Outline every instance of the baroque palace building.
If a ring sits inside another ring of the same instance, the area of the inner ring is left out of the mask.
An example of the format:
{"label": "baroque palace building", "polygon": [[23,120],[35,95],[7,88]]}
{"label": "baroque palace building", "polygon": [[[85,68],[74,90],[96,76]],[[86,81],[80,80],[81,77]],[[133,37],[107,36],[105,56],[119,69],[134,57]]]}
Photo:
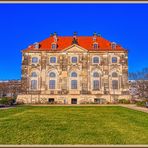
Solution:
{"label": "baroque palace building", "polygon": [[112,102],[118,99],[129,99],[130,97],[129,93],[128,76],[128,54],[127,50],[122,47],[114,42],[111,42],[105,39],[99,34],[95,33],[91,36],[78,36],[75,32],[73,36],[58,36],[56,33],[52,34],[46,39],[40,42],[37,42],[32,45],[28,46],[28,48],[22,51],[22,92],[17,98],[17,102],[32,103],[47,103],[74,104],[92,103],[94,102],[99,103]]}

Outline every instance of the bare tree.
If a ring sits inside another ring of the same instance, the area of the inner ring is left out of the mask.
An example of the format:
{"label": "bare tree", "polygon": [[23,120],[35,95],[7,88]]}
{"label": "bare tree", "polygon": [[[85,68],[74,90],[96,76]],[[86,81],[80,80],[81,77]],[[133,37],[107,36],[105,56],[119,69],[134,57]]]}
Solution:
{"label": "bare tree", "polygon": [[1,81],[0,84],[0,97],[5,97],[6,96],[13,97],[13,98],[17,96],[17,93],[18,95],[21,91],[21,82],[18,80],[11,80],[7,81]]}
{"label": "bare tree", "polygon": [[131,84],[131,89],[136,88],[135,91],[136,89],[135,95],[139,97],[137,98],[144,100],[144,99],[148,99],[148,68],[144,68],[142,71],[129,73],[129,78],[130,80],[134,80]]}

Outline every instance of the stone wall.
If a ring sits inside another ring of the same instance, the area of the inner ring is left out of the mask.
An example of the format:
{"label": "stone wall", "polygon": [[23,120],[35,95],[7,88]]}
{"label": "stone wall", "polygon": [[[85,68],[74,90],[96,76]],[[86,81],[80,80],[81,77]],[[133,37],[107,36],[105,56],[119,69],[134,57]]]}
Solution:
{"label": "stone wall", "polygon": [[[71,95],[80,95],[76,97],[78,98],[87,95],[89,99],[94,99],[95,95],[102,95],[108,102],[113,95],[118,95],[119,98],[128,98],[128,84],[128,71],[127,58],[126,60],[127,53],[123,51],[105,52],[97,51],[89,52],[82,48],[78,46],[74,46],[60,53],[58,52],[32,51],[23,53],[22,58],[22,85],[23,95],[18,96],[18,100],[22,99],[24,103],[37,102],[46,102],[48,98],[52,95],[67,95],[65,96],[67,99],[71,98]],[[99,80],[100,82],[100,90],[96,91],[92,90],[92,72],[97,70],[100,74]],[[56,87],[53,91],[49,89],[49,75],[48,75],[50,71],[54,71],[57,75],[56,83]],[[78,74],[78,86],[77,90],[71,90],[71,80],[70,73],[75,70]],[[38,85],[37,90],[31,90],[31,85],[30,83],[32,79],[31,74],[34,70],[39,76],[35,79],[39,82],[36,84]],[[112,89],[112,79],[113,81],[112,72],[118,72],[118,77],[114,79],[117,79],[119,85],[117,90]],[[78,56],[78,62],[75,64],[71,64],[71,56]],[[49,58],[54,55],[57,59],[57,63],[53,64],[49,62]],[[94,56],[98,56],[100,60],[98,64],[92,64],[92,60]],[[39,60],[38,63],[34,64],[31,62],[32,57],[38,57]],[[113,57],[117,57],[117,63],[112,63],[111,58]],[[47,99],[38,99],[45,97]]]}

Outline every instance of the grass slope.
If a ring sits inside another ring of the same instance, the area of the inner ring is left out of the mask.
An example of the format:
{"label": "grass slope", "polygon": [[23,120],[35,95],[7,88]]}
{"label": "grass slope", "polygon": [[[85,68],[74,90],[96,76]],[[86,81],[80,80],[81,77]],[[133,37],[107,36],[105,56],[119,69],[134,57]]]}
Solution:
{"label": "grass slope", "polygon": [[50,106],[43,107],[24,106],[5,110],[0,110],[0,144],[148,144],[148,114],[142,112],[136,111],[121,107],[115,106],[88,106],[90,107],[84,106],[83,107],[77,106],[66,106],[64,107],[54,106],[48,107]]}

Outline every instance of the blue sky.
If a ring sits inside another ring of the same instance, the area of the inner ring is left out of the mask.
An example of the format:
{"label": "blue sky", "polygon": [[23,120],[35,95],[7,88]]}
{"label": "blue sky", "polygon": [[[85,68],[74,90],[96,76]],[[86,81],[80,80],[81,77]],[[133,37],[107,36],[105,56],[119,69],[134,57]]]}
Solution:
{"label": "blue sky", "polygon": [[60,35],[73,35],[73,31],[77,31],[79,35],[92,35],[95,31],[102,34],[101,35],[105,38],[111,41],[114,41],[121,45],[129,50],[129,71],[131,72],[138,71],[145,67],[148,67],[148,49],[147,45],[148,41],[148,4],[0,4],[0,80],[15,79],[21,79],[21,50],[27,47],[28,45],[38,41],[40,41],[48,37],[52,32],[56,32]]}

